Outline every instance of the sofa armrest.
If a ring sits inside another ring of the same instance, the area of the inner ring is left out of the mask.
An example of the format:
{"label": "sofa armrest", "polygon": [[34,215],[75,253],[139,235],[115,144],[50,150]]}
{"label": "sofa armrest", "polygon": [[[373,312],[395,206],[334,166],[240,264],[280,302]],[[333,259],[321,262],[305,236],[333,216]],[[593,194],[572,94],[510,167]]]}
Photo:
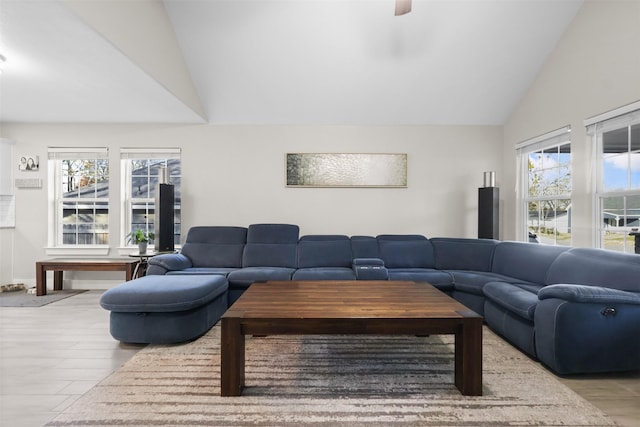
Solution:
{"label": "sofa armrest", "polygon": [[181,270],[192,267],[192,263],[189,258],[181,254],[162,254],[149,258],[148,265],[147,274],[164,274],[168,271],[172,271]]}
{"label": "sofa armrest", "polygon": [[539,300],[554,298],[560,299],[572,302],[591,303],[611,303],[634,304],[640,305],[640,294],[609,288],[584,285],[561,284],[547,286],[541,289],[538,294]]}
{"label": "sofa armrest", "polygon": [[357,258],[353,260],[352,267],[357,280],[388,280],[388,272],[383,260],[378,258]]}

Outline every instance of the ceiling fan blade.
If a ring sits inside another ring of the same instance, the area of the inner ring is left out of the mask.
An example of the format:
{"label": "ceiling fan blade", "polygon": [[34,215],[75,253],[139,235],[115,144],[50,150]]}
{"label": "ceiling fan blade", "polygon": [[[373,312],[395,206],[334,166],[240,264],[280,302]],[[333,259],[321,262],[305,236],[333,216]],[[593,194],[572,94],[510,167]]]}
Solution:
{"label": "ceiling fan blade", "polygon": [[410,12],[411,10],[411,0],[396,0],[395,7],[395,16],[398,16],[406,14]]}

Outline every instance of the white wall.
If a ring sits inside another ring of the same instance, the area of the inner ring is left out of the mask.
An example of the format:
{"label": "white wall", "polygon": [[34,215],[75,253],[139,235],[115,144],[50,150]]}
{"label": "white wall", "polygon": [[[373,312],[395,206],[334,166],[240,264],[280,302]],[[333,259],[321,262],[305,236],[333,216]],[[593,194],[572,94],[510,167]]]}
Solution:
{"label": "white wall", "polygon": [[505,209],[502,237],[513,240],[516,234],[515,197],[515,144],[570,124],[572,131],[573,215],[572,220],[573,246],[592,246],[594,237],[592,197],[592,145],[586,134],[583,123],[585,119],[640,100],[640,2],[636,0],[626,1],[586,1],[539,73],[535,81],[506,124],[504,130],[504,164],[505,180],[514,184],[502,192]]}
{"label": "white wall", "polygon": [[[12,211],[0,203],[0,216],[4,216],[4,221],[0,219],[0,285],[11,282],[12,275],[11,272],[11,241],[12,229],[3,227],[12,227],[11,220],[14,217]],[[5,195],[13,195],[13,168],[15,165],[13,151],[13,141],[0,138],[0,196]]]}
{"label": "white wall", "polygon": [[[30,153],[40,156],[41,170],[28,176],[47,179],[47,146],[108,146],[110,151],[112,186],[112,228],[119,233],[119,147],[181,147],[183,166],[183,230],[195,225],[247,225],[260,222],[286,222],[300,225],[302,234],[330,233],[374,235],[384,233],[420,233],[430,236],[475,237],[477,232],[477,188],[482,186],[483,171],[494,170],[501,185],[502,127],[429,126],[419,127],[276,126],[146,125],[53,125],[5,124],[1,135],[16,142],[15,156]],[[408,189],[355,188],[285,188],[285,156],[286,152],[395,152],[408,154]],[[16,190],[17,223],[11,237],[3,234],[2,253],[12,254],[13,279],[33,284],[35,275],[35,261],[46,258],[47,230],[47,184],[42,190]],[[120,275],[92,273],[90,277],[94,286],[110,286]],[[77,288],[87,287],[86,273],[75,273]],[[118,238],[113,236],[111,255],[117,257]]]}

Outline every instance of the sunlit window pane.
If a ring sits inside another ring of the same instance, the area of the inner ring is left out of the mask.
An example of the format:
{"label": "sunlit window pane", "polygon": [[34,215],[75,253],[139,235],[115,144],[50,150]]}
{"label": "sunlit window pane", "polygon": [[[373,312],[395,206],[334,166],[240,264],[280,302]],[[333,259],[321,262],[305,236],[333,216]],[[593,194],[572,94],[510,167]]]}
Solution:
{"label": "sunlit window pane", "polygon": [[570,199],[566,198],[571,195],[571,154],[570,143],[562,143],[545,149],[528,153],[528,175],[527,179],[528,211],[527,227],[529,232],[536,234],[540,243],[555,245],[560,244],[569,246],[571,242],[570,219]]}
{"label": "sunlit window pane", "polygon": [[626,243],[626,236],[624,232],[619,232],[608,230],[604,230],[602,238],[603,248],[616,251],[625,251]]}
{"label": "sunlit window pane", "polygon": [[630,177],[629,175],[630,183],[630,188],[635,189],[640,189],[640,152],[631,152],[630,155]]}
{"label": "sunlit window pane", "polygon": [[[640,126],[638,122],[640,110],[636,110],[615,117],[595,125],[595,136],[599,146],[601,162],[598,186],[599,218],[600,246],[607,249],[634,253],[635,236],[628,234],[639,227],[640,209]],[[597,129],[605,129],[604,133]]]}
{"label": "sunlit window pane", "polygon": [[557,167],[559,164],[559,152],[558,147],[554,147],[544,151],[543,168],[548,169]]}
{"label": "sunlit window pane", "polygon": [[629,155],[625,153],[623,154],[606,156],[603,160],[603,187],[605,191],[625,190],[628,186],[628,173]]}

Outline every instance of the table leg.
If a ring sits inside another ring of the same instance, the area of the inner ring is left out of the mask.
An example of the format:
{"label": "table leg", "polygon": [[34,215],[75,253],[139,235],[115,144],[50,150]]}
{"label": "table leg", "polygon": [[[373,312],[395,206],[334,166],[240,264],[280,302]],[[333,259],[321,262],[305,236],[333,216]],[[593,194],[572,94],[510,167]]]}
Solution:
{"label": "table leg", "polygon": [[128,264],[126,268],[126,281],[129,281],[136,277],[137,270],[139,265],[139,262],[134,265]]}
{"label": "table leg", "polygon": [[240,396],[244,387],[245,365],[245,337],[242,333],[240,323],[241,317],[222,317],[221,322],[221,396]]}
{"label": "table leg", "polygon": [[42,265],[38,261],[36,264],[36,295],[41,296],[46,295],[46,271]]}
{"label": "table leg", "polygon": [[63,288],[63,270],[55,270],[53,271],[54,279],[54,290],[62,290]]}
{"label": "table leg", "polygon": [[482,396],[482,318],[466,318],[455,335],[455,385],[463,395],[478,396]]}
{"label": "table leg", "polygon": [[140,261],[139,265],[140,267],[139,272],[139,276],[142,277],[146,275],[147,265],[148,267],[148,261],[144,260],[145,261]]}

